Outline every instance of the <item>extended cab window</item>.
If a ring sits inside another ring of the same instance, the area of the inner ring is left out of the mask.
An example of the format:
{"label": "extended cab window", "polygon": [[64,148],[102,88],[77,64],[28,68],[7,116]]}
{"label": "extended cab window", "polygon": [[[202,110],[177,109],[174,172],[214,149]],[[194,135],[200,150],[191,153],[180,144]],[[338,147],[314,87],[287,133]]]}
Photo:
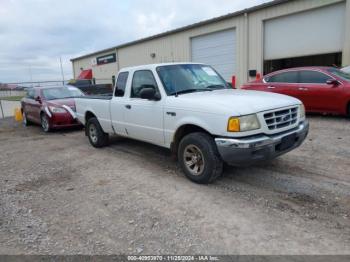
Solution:
{"label": "extended cab window", "polygon": [[129,72],[121,72],[118,76],[116,86],[115,92],[115,96],[119,96],[120,97],[124,96],[124,94],[128,77]]}
{"label": "extended cab window", "polygon": [[300,74],[300,83],[321,83],[325,84],[328,79],[332,78],[320,72],[314,71],[301,71]]}
{"label": "extended cab window", "polygon": [[290,72],[285,72],[276,74],[269,77],[266,77],[265,80],[267,82],[284,83],[298,83],[298,72],[296,71],[292,71]]}
{"label": "extended cab window", "polygon": [[148,70],[142,70],[134,72],[132,83],[131,92],[131,98],[139,98],[140,96],[140,92],[142,89],[143,88],[152,86],[156,88],[157,88],[157,85],[152,72]]}

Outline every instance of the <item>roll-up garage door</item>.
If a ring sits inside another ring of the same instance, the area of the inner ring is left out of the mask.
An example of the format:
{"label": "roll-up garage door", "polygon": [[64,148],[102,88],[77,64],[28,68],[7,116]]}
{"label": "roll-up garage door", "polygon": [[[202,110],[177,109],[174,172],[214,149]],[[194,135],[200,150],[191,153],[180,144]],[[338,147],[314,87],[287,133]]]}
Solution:
{"label": "roll-up garage door", "polygon": [[287,58],[339,52],[343,49],[345,25],[345,3],[340,3],[304,12],[265,21],[264,28],[264,60],[271,60],[283,58]]}
{"label": "roll-up garage door", "polygon": [[192,61],[195,62],[204,63],[212,66],[223,76],[226,81],[230,80],[235,73],[236,61],[236,39],[235,30],[233,29],[213,33],[192,38],[191,43]]}

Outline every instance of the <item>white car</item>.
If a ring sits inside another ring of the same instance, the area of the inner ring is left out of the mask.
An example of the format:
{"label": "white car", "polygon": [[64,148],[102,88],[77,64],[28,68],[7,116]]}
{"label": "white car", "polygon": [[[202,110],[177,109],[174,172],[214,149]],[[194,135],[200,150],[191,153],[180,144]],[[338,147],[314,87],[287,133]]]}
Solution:
{"label": "white car", "polygon": [[146,65],[127,68],[120,70],[112,97],[91,97],[87,96],[76,99],[77,118],[86,126],[86,134],[94,147],[101,147],[107,145],[109,135],[118,135],[148,142],[163,147],[169,148],[178,159],[179,163],[187,177],[196,183],[209,183],[222,174],[224,162],[237,166],[250,165],[260,161],[272,159],[297,147],[303,142],[308,132],[309,125],[305,118],[305,112],[302,103],[297,99],[288,96],[263,92],[237,90],[230,88],[224,80],[212,67],[203,64],[187,63],[173,63]]}

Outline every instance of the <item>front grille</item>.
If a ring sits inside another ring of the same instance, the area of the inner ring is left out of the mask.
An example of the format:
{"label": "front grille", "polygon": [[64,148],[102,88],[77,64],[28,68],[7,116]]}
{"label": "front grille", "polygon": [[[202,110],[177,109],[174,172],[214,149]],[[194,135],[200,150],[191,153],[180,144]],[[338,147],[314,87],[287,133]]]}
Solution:
{"label": "front grille", "polygon": [[272,112],[266,113],[264,114],[264,118],[267,126],[269,130],[274,130],[284,128],[291,125],[295,124],[297,121],[298,108],[294,106],[294,108],[280,110]]}

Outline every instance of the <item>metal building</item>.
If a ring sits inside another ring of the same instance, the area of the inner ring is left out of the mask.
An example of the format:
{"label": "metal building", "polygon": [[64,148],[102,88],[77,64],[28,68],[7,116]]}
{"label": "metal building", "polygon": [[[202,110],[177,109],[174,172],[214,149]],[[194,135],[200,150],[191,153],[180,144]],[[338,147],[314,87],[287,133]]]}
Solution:
{"label": "metal building", "polygon": [[80,74],[81,70],[92,69],[93,77],[97,79],[110,79],[123,67],[150,63],[190,61],[210,64],[229,81],[232,75],[236,76],[238,86],[254,76],[256,72],[265,74],[275,70],[296,66],[319,65],[350,65],[350,0],[276,0],[267,3],[223,16],[201,22],[135,41],[71,59],[75,79]]}

